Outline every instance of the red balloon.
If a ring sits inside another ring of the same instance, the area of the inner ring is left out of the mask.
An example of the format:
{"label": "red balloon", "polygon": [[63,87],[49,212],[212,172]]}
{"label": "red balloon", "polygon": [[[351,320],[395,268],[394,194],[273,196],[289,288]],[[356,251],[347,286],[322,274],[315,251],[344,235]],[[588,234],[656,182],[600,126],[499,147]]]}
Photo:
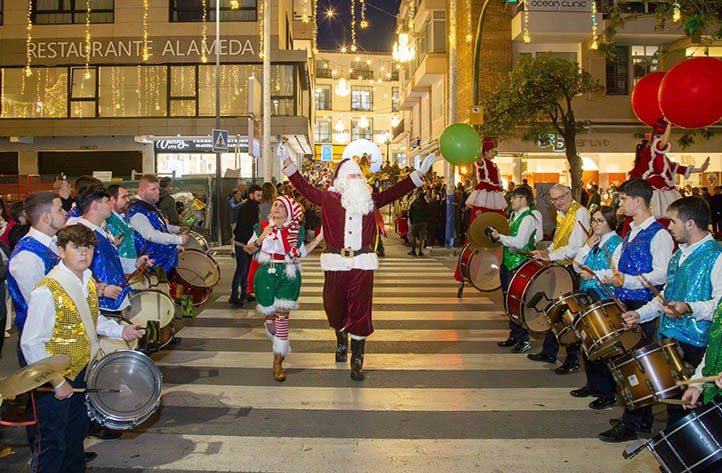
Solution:
{"label": "red balloon", "polygon": [[708,57],[695,57],[684,61],[676,65],[667,73],[662,81],[659,91],[659,105],[665,116],[674,125],[690,129],[706,127],[715,123],[722,119],[722,89],[719,85],[719,79],[722,75],[722,61],[716,58]]}
{"label": "red balloon", "polygon": [[665,72],[653,72],[648,74],[638,81],[633,90],[631,97],[631,102],[633,110],[638,119],[649,126],[653,126],[657,119],[664,116],[658,104],[658,95],[660,86],[665,75]]}

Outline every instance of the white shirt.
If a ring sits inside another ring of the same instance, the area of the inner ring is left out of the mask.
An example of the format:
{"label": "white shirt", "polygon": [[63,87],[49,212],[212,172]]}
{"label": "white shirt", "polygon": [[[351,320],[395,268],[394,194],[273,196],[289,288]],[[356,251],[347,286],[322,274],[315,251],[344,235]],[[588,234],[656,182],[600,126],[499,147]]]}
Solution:
{"label": "white shirt", "polygon": [[[661,286],[665,284],[667,279],[667,267],[673,253],[674,247],[674,242],[669,232],[665,230],[660,230],[653,237],[650,244],[650,250],[652,257],[652,271],[643,275],[655,286]],[[645,281],[637,275],[625,274],[623,288],[635,290],[647,288]],[[632,221],[628,241],[630,242],[634,240],[640,231],[647,228],[656,221],[653,215],[651,216],[640,225],[636,225]],[[620,244],[616,249],[613,255],[612,259],[616,268],[619,268],[619,262],[621,257],[623,244]],[[615,274],[609,269],[605,269],[597,272],[598,276],[602,278],[606,277],[613,278]]]}
{"label": "white shirt", "polygon": [[167,245],[182,245],[182,237],[175,234],[180,232],[180,227],[172,225],[167,225],[169,233],[166,233],[155,229],[146,216],[139,212],[130,219],[130,224],[146,241],[156,243]]}
{"label": "white shirt", "polygon": [[[51,338],[56,321],[56,313],[55,302],[49,288],[43,286],[32,290],[27,317],[21,339],[21,347],[26,360],[30,364],[50,356],[46,348],[46,344]],[[98,318],[96,330],[98,334],[117,339],[122,339],[123,326],[98,314]],[[93,272],[86,270],[83,274],[82,281],[65,266],[62,261],[58,264],[57,269],[71,273],[74,281],[82,288],[83,294],[86,298],[89,291],[88,283]]]}
{"label": "white shirt", "polygon": [[[115,248],[114,242],[109,239],[105,229],[98,226],[84,218],[82,218],[77,222],[83,225],[92,230],[101,234],[101,238],[106,238],[113,246]],[[130,305],[128,293],[127,292],[117,309],[112,311],[115,312],[122,311]],[[104,281],[100,281],[103,282],[107,284],[108,283]],[[116,256],[117,254],[117,247],[116,249]],[[103,310],[107,310],[104,307]]]}
{"label": "white shirt", "polygon": [[[718,257],[709,276],[711,278],[712,290],[712,298],[709,300],[693,302],[687,302],[692,312],[692,316],[698,320],[706,320],[711,321],[719,301],[722,297],[722,258]],[[660,316],[663,312],[659,309],[663,302],[660,297],[656,297],[638,310],[641,322],[646,322],[654,319]],[[681,253],[679,261],[680,266],[686,259],[690,255],[698,248],[707,241],[713,240],[712,234],[707,234],[707,236],[692,245],[680,244],[679,249]]]}
{"label": "white shirt", "polygon": [[[521,220],[516,236],[504,235],[500,235],[500,242],[506,247],[521,249],[528,243],[531,235],[535,230],[539,232],[538,228],[538,223],[533,213]],[[513,212],[512,217],[513,215],[512,221],[516,220],[520,215],[529,210],[529,206]]]}
{"label": "white shirt", "polygon": [[[44,261],[37,255],[29,251],[22,251],[14,255],[10,260],[9,269],[10,274],[15,278],[22,296],[26,303],[29,303],[31,293],[46,274]],[[33,227],[31,227],[26,236],[34,239],[50,249],[53,253],[58,254],[55,236],[51,237],[41,232]]]}
{"label": "white shirt", "polygon": [[[582,248],[580,248],[575,258],[575,261],[583,265],[585,261],[592,248],[589,244],[585,244]],[[600,249],[604,246],[609,239],[614,235],[616,235],[616,231],[612,230],[601,237],[598,245]],[[575,265],[574,264],[574,269],[577,273],[581,273],[582,269]]]}
{"label": "white shirt", "polygon": [[[590,229],[590,217],[586,208],[582,206],[576,211],[574,226],[567,245],[567,246],[555,251],[553,242],[548,248],[550,262],[559,261],[574,258],[581,247],[586,243],[588,236],[582,227]],[[558,211],[562,218],[566,217],[564,212]]]}

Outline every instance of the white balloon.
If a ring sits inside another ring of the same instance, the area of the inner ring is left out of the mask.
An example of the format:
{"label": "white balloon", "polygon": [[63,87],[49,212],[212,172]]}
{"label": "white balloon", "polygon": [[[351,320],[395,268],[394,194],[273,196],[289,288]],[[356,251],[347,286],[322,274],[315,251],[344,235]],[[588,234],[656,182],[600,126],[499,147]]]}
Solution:
{"label": "white balloon", "polygon": [[379,171],[383,163],[382,153],[377,145],[371,141],[364,139],[356,139],[347,145],[342,154],[342,159],[351,158],[355,156],[361,157],[364,153],[368,154],[370,163],[369,163],[371,171],[375,173]]}

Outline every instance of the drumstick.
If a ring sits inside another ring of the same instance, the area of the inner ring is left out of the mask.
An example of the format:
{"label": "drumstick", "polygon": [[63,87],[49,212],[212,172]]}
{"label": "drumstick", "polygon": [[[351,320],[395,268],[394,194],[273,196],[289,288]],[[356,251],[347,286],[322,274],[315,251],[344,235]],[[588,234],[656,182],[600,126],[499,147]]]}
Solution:
{"label": "drumstick", "polygon": [[676,405],[685,406],[689,406],[693,405],[691,401],[687,400],[675,399],[663,399],[659,401],[665,404]]}
{"label": "drumstick", "polygon": [[611,291],[596,274],[591,268],[570,258],[566,258],[574,265],[575,265],[581,269],[588,272],[598,281],[600,285],[607,293],[610,297],[620,309],[622,312],[626,312],[627,310],[623,304]]}
{"label": "drumstick", "polygon": [[127,276],[123,283],[119,287],[123,288],[128,284],[130,280],[145,270],[147,266],[147,262],[143,262],[134,272]]}
{"label": "drumstick", "polygon": [[[119,393],[122,391],[120,389],[102,388],[73,388],[72,391],[74,393]],[[55,388],[42,386],[42,387],[37,388],[38,391],[43,392],[53,392]]]}
{"label": "drumstick", "polygon": [[638,275],[652,292],[658,297],[659,297],[663,304],[665,306],[672,310],[673,313],[679,318],[683,317],[682,316],[677,309],[673,306],[671,306],[669,302],[653,284],[634,266],[635,271]]}
{"label": "drumstick", "polygon": [[680,380],[675,384],[679,385],[700,384],[710,382],[714,382],[717,378],[717,376],[707,376],[705,377],[693,378],[684,380]]}
{"label": "drumstick", "polygon": [[584,226],[580,220],[577,220],[577,222],[581,227],[587,236],[587,237],[591,237],[593,233]]}
{"label": "drumstick", "polygon": [[605,246],[604,248],[605,254],[611,269],[620,287],[624,284],[619,274],[616,266],[613,260],[608,248]]}

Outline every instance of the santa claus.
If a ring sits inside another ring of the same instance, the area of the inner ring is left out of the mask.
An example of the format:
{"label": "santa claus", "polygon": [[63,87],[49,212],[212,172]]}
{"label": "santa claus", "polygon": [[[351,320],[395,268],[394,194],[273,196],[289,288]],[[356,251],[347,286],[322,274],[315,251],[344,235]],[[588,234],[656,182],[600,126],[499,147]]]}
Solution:
{"label": "santa claus", "polygon": [[643,147],[636,159],[634,167],[629,173],[629,178],[641,178],[648,181],[652,185],[654,192],[651,204],[653,214],[657,219],[664,218],[667,207],[674,201],[682,197],[675,187],[676,174],[682,175],[687,179],[693,173],[705,171],[711,162],[709,156],[700,168],[693,166],[683,166],[669,159],[667,155],[671,147],[669,140],[671,133],[671,124],[663,118],[659,118],[653,127],[652,141],[650,146]]}
{"label": "santa claus", "polygon": [[324,307],[330,326],[336,331],[337,345],[335,357],[337,362],[345,362],[347,358],[349,334],[351,338],[351,378],[358,381],[364,380],[363,363],[366,338],[373,332],[372,317],[373,283],[374,270],[378,269],[378,260],[373,247],[376,231],[375,209],[385,206],[423,184],[423,177],[431,167],[435,159],[433,154],[425,158],[418,170],[413,172],[405,179],[385,191],[374,194],[368,185],[358,164],[352,159],[345,159],[340,162],[332,179],[332,186],[327,190],[317,189],[307,182],[290,158],[286,157],[283,172],[301,195],[320,208],[324,237],[327,246],[320,261],[324,276],[324,286],[323,293]]}

